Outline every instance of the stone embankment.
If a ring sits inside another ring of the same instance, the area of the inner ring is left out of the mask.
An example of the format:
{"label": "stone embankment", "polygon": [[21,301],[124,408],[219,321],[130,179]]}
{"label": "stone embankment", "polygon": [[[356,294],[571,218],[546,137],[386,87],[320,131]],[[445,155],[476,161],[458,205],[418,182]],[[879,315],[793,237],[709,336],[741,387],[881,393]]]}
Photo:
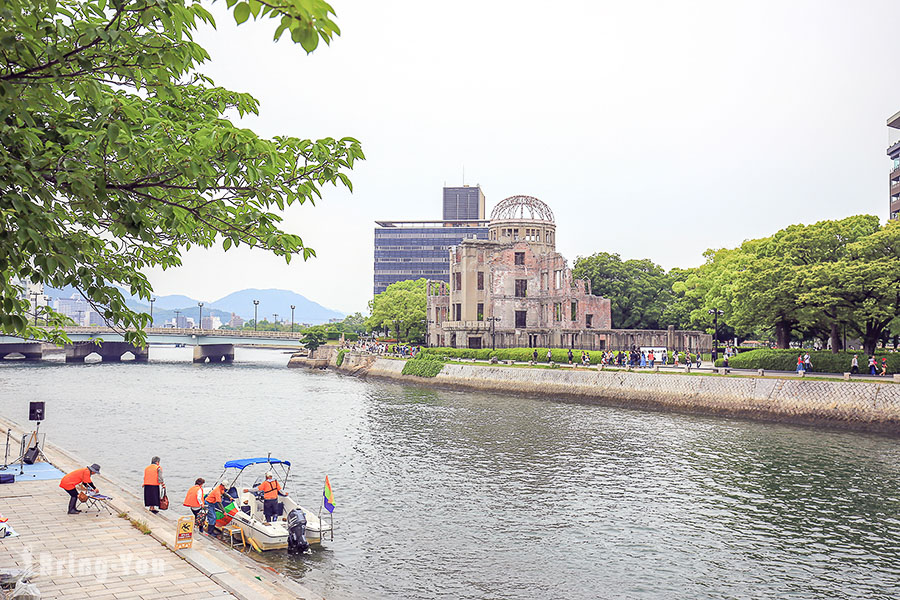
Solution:
{"label": "stone embankment", "polygon": [[360,376],[380,377],[421,385],[435,385],[494,392],[576,398],[599,403],[704,414],[727,415],[774,421],[823,425],[900,434],[900,385],[889,383],[835,380],[829,381],[747,376],[723,376],[588,369],[552,369],[448,363],[435,378],[425,378],[401,374],[405,361],[381,358],[347,351],[340,367],[336,367],[337,351],[327,350],[316,355],[318,360],[327,359],[329,367]]}

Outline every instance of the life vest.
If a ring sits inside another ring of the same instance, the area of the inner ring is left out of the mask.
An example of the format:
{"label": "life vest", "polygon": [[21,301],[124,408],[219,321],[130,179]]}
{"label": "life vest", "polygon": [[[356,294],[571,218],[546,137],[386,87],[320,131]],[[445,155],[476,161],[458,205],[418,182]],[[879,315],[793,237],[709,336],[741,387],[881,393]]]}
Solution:
{"label": "life vest", "polygon": [[281,488],[280,484],[274,480],[267,480],[260,484],[259,488],[264,494],[264,499],[274,499],[278,497],[278,492]]}
{"label": "life vest", "polygon": [[66,490],[73,490],[78,484],[85,483],[91,483],[91,473],[89,467],[83,467],[85,468],[78,469],[69,473],[62,478],[60,482],[60,487]]}
{"label": "life vest", "polygon": [[183,506],[194,508],[200,508],[202,504],[198,497],[198,491],[200,492],[199,496],[202,497],[203,493],[202,487],[199,485],[193,485],[188,491],[184,501]]}
{"label": "life vest", "polygon": [[214,504],[222,501],[222,492],[218,486],[217,486],[207,495],[206,500],[207,503]]}
{"label": "life vest", "polygon": [[156,464],[152,464],[144,469],[143,485],[159,485],[159,471],[160,465]]}

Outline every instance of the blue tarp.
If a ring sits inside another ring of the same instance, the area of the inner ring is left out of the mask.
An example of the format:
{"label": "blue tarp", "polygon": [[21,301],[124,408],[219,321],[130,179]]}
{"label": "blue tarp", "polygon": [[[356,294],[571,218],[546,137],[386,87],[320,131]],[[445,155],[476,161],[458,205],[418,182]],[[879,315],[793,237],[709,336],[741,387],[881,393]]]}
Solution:
{"label": "blue tarp", "polygon": [[251,458],[228,461],[224,466],[226,468],[237,468],[242,469],[253,464],[283,464],[289,467],[291,466],[291,462],[273,458],[259,457],[257,458]]}

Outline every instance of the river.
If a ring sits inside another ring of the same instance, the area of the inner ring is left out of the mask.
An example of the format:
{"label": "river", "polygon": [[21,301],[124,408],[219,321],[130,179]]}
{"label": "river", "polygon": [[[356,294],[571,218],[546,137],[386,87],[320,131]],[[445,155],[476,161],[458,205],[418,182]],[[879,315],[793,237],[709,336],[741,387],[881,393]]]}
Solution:
{"label": "river", "polygon": [[557,598],[897,598],[900,582],[900,440],[865,434],[599,406],[555,399],[440,390],[364,380],[332,372],[284,368],[289,356],[281,351],[238,348],[232,365],[192,365],[190,348],[153,348],[148,363],[64,365],[61,355],[36,363],[4,361],[0,366],[0,414],[26,424],[28,400],[46,400],[48,438],[139,489],[142,471],[153,454],[160,454],[174,510],[196,476],[214,480],[227,459],[270,454],[294,462],[292,495],[308,506],[319,506],[325,474],[329,475],[336,499],[334,541],[298,559],[270,552],[263,559],[328,599],[433,598],[494,599]]}

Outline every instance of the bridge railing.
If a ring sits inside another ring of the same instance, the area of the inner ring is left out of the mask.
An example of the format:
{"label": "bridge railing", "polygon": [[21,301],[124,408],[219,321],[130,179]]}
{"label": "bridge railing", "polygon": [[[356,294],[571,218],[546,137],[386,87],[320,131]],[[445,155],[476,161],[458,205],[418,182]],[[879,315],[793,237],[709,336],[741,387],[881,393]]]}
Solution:
{"label": "bridge railing", "polygon": [[[219,336],[224,337],[236,337],[298,340],[303,337],[303,333],[295,332],[239,330],[204,329],[194,328],[165,328],[156,327],[143,329],[147,334],[180,336],[199,335],[213,337]],[[68,334],[79,334],[98,335],[119,333],[121,331],[106,327],[67,327],[63,330]]]}

